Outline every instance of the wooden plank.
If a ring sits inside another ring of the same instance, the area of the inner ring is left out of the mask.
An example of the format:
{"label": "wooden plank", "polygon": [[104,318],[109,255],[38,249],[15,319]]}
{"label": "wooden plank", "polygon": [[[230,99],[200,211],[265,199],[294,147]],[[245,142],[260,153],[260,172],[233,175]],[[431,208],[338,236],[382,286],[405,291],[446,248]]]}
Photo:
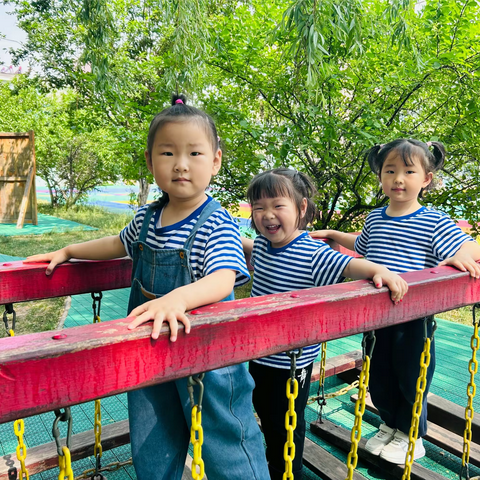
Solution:
{"label": "wooden plank", "polygon": [[0,181],[3,182],[26,182],[28,178],[28,174],[27,176],[20,176],[12,177],[4,176],[0,176]]}
{"label": "wooden plank", "polygon": [[127,258],[108,261],[76,261],[60,265],[51,276],[45,276],[46,263],[24,263],[20,261],[0,263],[0,305],[61,296],[103,291],[128,287],[131,283],[131,276],[132,262]]}
{"label": "wooden plank", "polygon": [[32,130],[28,132],[31,146],[31,152],[32,162],[34,170],[30,199],[31,205],[31,223],[34,225],[38,225],[38,210],[37,206],[36,183],[36,158],[34,136],[34,131]]}
{"label": "wooden plank", "polygon": [[18,220],[17,223],[16,228],[23,228],[26,213],[29,205],[29,201],[31,194],[31,190],[35,168],[31,167],[28,174],[25,186],[25,188],[20,207]]}
{"label": "wooden plank", "polygon": [[[465,426],[465,410],[455,404],[433,394],[429,394],[427,398],[428,404],[428,412],[427,433],[423,438],[437,446],[460,458],[463,456],[463,434]],[[480,467],[480,446],[475,443],[471,443],[470,452],[470,463]],[[378,411],[372,402],[370,394],[366,396],[366,409],[369,411],[378,415]],[[435,405],[440,406],[440,410],[434,414],[435,422],[431,421],[430,404],[433,399]],[[455,433],[449,430],[453,424],[457,427],[461,427],[460,431]],[[351,402],[356,402],[358,395],[357,394],[350,396]],[[480,438],[474,436],[472,427],[472,438]],[[445,400],[445,403],[441,401],[439,400]],[[454,417],[454,421],[450,420]],[[447,422],[444,421],[447,417]],[[462,412],[461,416],[458,414]],[[478,422],[476,427],[478,429]]]}
{"label": "wooden plank", "polygon": [[[163,328],[160,338],[154,342],[150,337],[151,325],[145,325],[132,331],[127,330],[128,320],[124,319],[68,329],[60,339],[50,332],[0,339],[0,423],[138,388],[171,380],[299,347],[400,323],[420,317],[474,303],[480,300],[480,282],[448,266],[403,274],[410,286],[409,294],[400,305],[393,305],[386,287],[377,291],[367,280],[221,303],[196,309],[190,316],[193,326],[191,333],[185,336],[181,330],[178,342],[170,343],[168,328]],[[79,266],[79,272],[85,267],[100,266],[103,262],[88,262]],[[88,280],[92,283],[99,280],[88,274]],[[61,266],[52,279],[63,270]],[[64,296],[68,288],[62,287]],[[34,291],[38,286],[30,285]]]}
{"label": "wooden plank", "polygon": [[[338,447],[347,452],[350,450],[351,441],[350,437],[351,433],[350,431],[325,419],[324,418],[323,423],[317,422],[311,423],[311,431],[329,443]],[[362,438],[359,443],[358,448],[358,454],[359,458],[388,473],[392,478],[401,479],[403,475],[404,466],[393,464],[382,459],[378,456],[373,455],[369,452],[365,450],[366,439]],[[445,478],[441,475],[435,473],[416,463],[413,463],[411,473],[411,480],[441,480]]]}
{"label": "wooden plank", "polygon": [[[58,456],[55,442],[49,443],[27,449],[26,466],[30,475],[32,475],[58,467]],[[102,448],[104,452],[114,448],[125,445],[130,444],[129,428],[128,419],[111,424],[102,425]],[[94,430],[72,435],[71,450],[72,461],[76,461],[93,455],[95,441]],[[0,458],[0,480],[8,480],[8,471],[11,466],[16,466],[19,471],[20,465],[14,452],[12,455],[6,455]],[[181,480],[191,480],[191,473],[192,459],[189,454],[186,459],[185,470]],[[9,465],[10,461],[14,461],[14,465]],[[82,472],[74,472],[76,476]],[[66,444],[62,439],[62,445]]]}
{"label": "wooden plank", "polygon": [[[343,354],[327,359],[325,369],[325,379],[341,373],[359,368],[361,368],[362,362],[362,352],[359,350]],[[312,370],[311,383],[315,382],[319,380],[320,372],[320,362],[315,362]]]}
{"label": "wooden plank", "polygon": [[11,138],[15,139],[19,137],[24,138],[28,138],[29,134],[28,133],[20,132],[19,133],[15,132],[2,132],[4,133],[0,133],[0,138]]}

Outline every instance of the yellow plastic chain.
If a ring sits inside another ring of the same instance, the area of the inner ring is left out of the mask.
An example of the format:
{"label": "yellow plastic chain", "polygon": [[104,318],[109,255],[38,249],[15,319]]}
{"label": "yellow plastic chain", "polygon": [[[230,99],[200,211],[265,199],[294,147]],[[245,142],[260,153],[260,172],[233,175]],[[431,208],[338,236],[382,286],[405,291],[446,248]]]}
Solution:
{"label": "yellow plastic chain", "polygon": [[97,457],[97,453],[101,458],[103,451],[101,441],[102,426],[101,421],[102,417],[101,416],[101,400],[95,400],[95,420],[94,427],[95,439],[94,452],[94,456]]}
{"label": "yellow plastic chain", "polygon": [[[293,471],[293,462],[295,454],[294,431],[297,425],[297,415],[295,411],[295,400],[298,395],[298,382],[295,377],[293,381],[289,378],[286,385],[286,395],[289,403],[289,407],[285,417],[285,428],[287,432],[287,440],[284,447],[285,471],[283,475],[283,480],[294,480]],[[292,383],[293,383],[293,393],[292,390]]]}
{"label": "yellow plastic chain", "polygon": [[365,411],[365,406],[367,391],[369,380],[370,356],[366,355],[363,361],[362,369],[359,377],[358,396],[355,406],[355,418],[354,425],[351,432],[351,448],[347,458],[347,475],[346,480],[353,480],[353,474],[358,462],[358,444],[361,438],[361,428],[363,415]]}
{"label": "yellow plastic chain", "polygon": [[320,370],[319,385],[324,385],[325,380],[326,366],[326,358],[327,342],[323,342],[321,345],[321,357]]}
{"label": "yellow plastic chain", "polygon": [[430,363],[430,356],[431,338],[426,337],[424,345],[424,349],[421,355],[420,362],[420,371],[416,386],[416,393],[415,402],[412,411],[412,424],[409,433],[409,444],[406,456],[404,472],[401,480],[410,480],[411,473],[411,469],[414,459],[414,453],[416,441],[418,433],[419,422],[422,410],[423,398],[427,382],[426,380],[427,370]]}
{"label": "yellow plastic chain", "polygon": [[[197,480],[202,480],[205,474],[204,463],[201,455],[202,453],[203,438],[202,417],[201,410],[198,410],[198,406],[196,404],[192,409],[191,441],[193,445],[192,479]],[[199,471],[197,470],[197,466],[199,467]]]}
{"label": "yellow plastic chain", "polygon": [[59,473],[58,480],[74,480],[73,472],[71,466],[71,456],[70,451],[67,446],[62,446],[63,456],[59,456],[59,467],[60,471]]}
{"label": "yellow plastic chain", "polygon": [[26,478],[24,479],[29,480],[29,475],[28,471],[25,466],[26,452],[26,446],[23,441],[24,427],[24,421],[22,419],[14,421],[14,432],[18,440],[18,444],[16,450],[16,455],[19,462],[21,466],[20,470],[21,474],[21,479]]}
{"label": "yellow plastic chain", "polygon": [[475,320],[475,309],[477,305],[474,306],[473,314],[474,322],[473,321],[474,331],[471,340],[472,357],[469,363],[468,369],[470,374],[470,381],[467,387],[468,404],[465,410],[465,417],[466,423],[463,437],[464,441],[462,459],[462,471],[467,468],[467,479],[468,477],[468,468],[470,452],[470,448],[472,437],[472,432],[471,428],[474,415],[473,400],[476,393],[476,386],[474,378],[478,370],[478,362],[476,358],[476,354],[479,348],[480,338],[478,332],[478,324]]}

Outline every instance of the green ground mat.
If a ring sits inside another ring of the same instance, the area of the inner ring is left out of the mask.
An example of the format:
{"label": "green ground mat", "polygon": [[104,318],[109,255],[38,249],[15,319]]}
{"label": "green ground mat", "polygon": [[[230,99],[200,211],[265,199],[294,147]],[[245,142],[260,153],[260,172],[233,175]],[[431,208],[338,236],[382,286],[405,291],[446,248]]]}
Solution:
{"label": "green ground mat", "polygon": [[81,224],[71,221],[39,213],[38,216],[38,225],[25,224],[23,228],[17,229],[15,224],[0,224],[0,236],[14,236],[37,235],[53,232],[62,232],[78,230],[80,231],[85,230],[97,230],[97,228]]}
{"label": "green ground mat", "polygon": [[[468,362],[471,356],[470,341],[472,331],[471,327],[438,319],[439,326],[435,336],[437,359],[437,367],[430,391],[462,406],[466,404],[466,390],[469,379]],[[457,479],[461,464],[461,459],[425,441],[427,456],[417,462],[423,466],[451,480]],[[25,432],[24,439],[28,448],[53,441],[51,431],[54,418],[53,412],[49,412],[25,419]],[[323,412],[326,418],[349,429],[354,425],[354,404],[350,402],[350,396],[353,391],[329,401]],[[102,322],[125,317],[129,293],[129,288],[104,292],[100,314]],[[65,324],[65,328],[90,324],[93,318],[91,294],[73,296],[71,306]],[[103,425],[127,419],[127,399],[126,393],[102,399],[102,421]],[[94,402],[90,402],[72,407],[73,425],[73,434],[93,429],[94,421]],[[341,460],[346,461],[346,453],[326,443],[310,431],[309,424],[317,419],[317,405],[313,404],[306,409],[307,429],[307,437]],[[361,334],[333,341],[328,343],[327,354],[328,358],[350,351],[359,349],[361,344]],[[0,424],[0,458],[15,451],[17,444],[12,423]],[[130,446],[126,445],[103,453],[102,465],[126,461],[131,457]],[[380,422],[379,417],[365,411],[362,429],[362,436],[369,438],[375,434]],[[107,480],[135,480],[136,476],[132,464],[115,471],[106,473]],[[386,479],[385,474],[359,462],[357,471],[367,479]],[[84,471],[94,467],[93,456],[73,463],[74,476],[79,476]],[[42,473],[29,476],[33,480],[58,480],[58,469],[53,469]],[[326,380],[326,393],[333,392],[345,386],[336,376]],[[304,468],[303,480],[317,480],[318,476]],[[474,401],[474,411],[480,411],[480,393]],[[470,476],[480,475],[480,469],[471,466]],[[310,395],[317,395],[318,384],[312,384]],[[0,261],[14,260],[18,258],[0,255]],[[62,439],[66,433],[64,424],[60,424]]]}

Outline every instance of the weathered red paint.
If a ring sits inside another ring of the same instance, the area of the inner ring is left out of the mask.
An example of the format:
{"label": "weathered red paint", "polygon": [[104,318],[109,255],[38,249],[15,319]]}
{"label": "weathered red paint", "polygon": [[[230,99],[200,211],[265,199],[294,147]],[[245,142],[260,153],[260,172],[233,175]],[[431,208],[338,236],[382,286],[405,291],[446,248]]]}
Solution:
{"label": "weathered red paint", "polygon": [[208,370],[323,341],[343,337],[475,303],[480,301],[480,281],[451,267],[437,267],[438,274],[432,275],[433,269],[403,274],[411,288],[402,303],[394,307],[387,288],[375,289],[367,280],[293,292],[299,298],[293,298],[290,292],[217,304],[199,308],[200,315],[190,317],[193,327],[189,335],[180,334],[177,342],[171,344],[166,327],[157,341],[150,339],[151,325],[143,326],[133,331],[126,330],[129,322],[124,319],[68,329],[66,339],[53,340],[50,332],[0,339],[0,423],[161,382],[167,381]]}
{"label": "weathered red paint", "polygon": [[58,266],[50,276],[46,276],[45,272],[47,263],[23,263],[23,261],[0,263],[0,305],[61,296],[103,291],[127,287],[131,285],[131,275],[132,263],[130,259],[125,258],[106,261],[76,261]]}

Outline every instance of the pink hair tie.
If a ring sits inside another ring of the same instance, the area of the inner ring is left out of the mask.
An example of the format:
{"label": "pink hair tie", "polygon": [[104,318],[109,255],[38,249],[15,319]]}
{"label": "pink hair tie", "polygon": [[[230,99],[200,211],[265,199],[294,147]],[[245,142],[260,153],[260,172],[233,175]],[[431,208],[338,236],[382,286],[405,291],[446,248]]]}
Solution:
{"label": "pink hair tie", "polygon": [[175,104],[184,104],[183,100],[181,99],[177,99],[175,102]]}
{"label": "pink hair tie", "polygon": [[432,142],[428,141],[430,142],[426,142],[426,144],[429,148],[430,147],[432,146]]}

